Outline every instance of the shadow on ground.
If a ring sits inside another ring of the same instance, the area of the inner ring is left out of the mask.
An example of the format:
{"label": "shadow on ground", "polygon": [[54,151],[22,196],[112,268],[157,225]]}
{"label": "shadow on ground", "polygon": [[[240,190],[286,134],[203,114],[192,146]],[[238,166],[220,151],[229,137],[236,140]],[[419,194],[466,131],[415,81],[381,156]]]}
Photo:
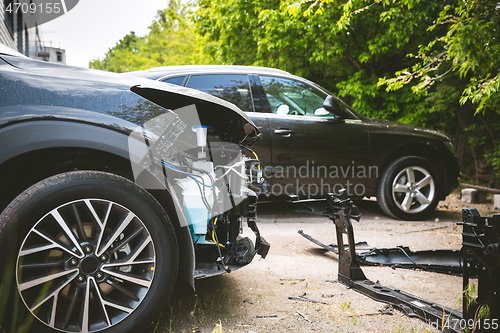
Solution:
{"label": "shadow on ground", "polygon": [[211,332],[220,321],[223,327],[226,322],[231,319],[232,315],[236,312],[234,307],[238,307],[243,303],[239,296],[240,291],[231,275],[224,275],[196,281],[196,291],[193,291],[190,285],[183,281],[178,280],[173,293],[168,303],[163,310],[161,315],[156,322],[151,324],[147,333],[160,332]]}

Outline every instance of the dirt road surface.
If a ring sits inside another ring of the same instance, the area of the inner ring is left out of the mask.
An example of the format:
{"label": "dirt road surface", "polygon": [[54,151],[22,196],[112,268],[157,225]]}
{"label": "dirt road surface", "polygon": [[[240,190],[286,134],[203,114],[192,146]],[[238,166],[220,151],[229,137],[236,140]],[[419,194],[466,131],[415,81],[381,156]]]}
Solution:
{"label": "dirt road surface", "polygon": [[[212,332],[218,323],[225,332],[379,332],[439,332],[420,320],[411,319],[396,310],[383,315],[379,310],[384,309],[386,305],[372,300],[336,282],[338,264],[337,255],[326,251],[299,235],[296,231],[301,230],[326,244],[336,243],[334,224],[326,218],[307,214],[294,213],[294,205],[288,202],[264,202],[259,205],[259,226],[261,233],[272,245],[267,258],[263,260],[255,259],[249,266],[233,272],[212,278],[197,280],[195,292],[185,282],[179,281],[169,302],[159,319],[150,326],[148,332]],[[358,205],[363,215],[360,223],[354,221],[355,241],[365,241],[372,247],[392,247],[400,245],[408,246],[413,250],[438,249],[461,249],[461,228],[455,224],[461,219],[461,208],[468,206],[458,200],[456,192],[439,204],[435,213],[426,221],[413,222],[393,220],[384,215],[374,201],[363,200]],[[368,279],[398,288],[445,306],[461,310],[462,278],[419,270],[394,269],[386,267],[364,267],[363,270]],[[489,216],[494,213],[488,205],[475,205],[483,216]],[[304,294],[321,302],[315,303],[288,298]]]}

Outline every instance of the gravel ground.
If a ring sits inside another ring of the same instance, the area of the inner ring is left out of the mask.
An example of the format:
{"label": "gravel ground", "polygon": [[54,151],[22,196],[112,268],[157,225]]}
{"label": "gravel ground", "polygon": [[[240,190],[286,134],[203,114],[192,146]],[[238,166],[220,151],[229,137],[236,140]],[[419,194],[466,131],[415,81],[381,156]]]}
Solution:
{"label": "gravel ground", "polygon": [[[385,304],[374,301],[333,281],[337,279],[337,256],[320,248],[299,235],[296,231],[301,230],[327,244],[336,242],[334,224],[324,217],[294,213],[292,204],[287,202],[265,202],[259,205],[259,227],[263,236],[272,244],[268,257],[264,260],[256,259],[248,266],[228,274],[197,281],[195,292],[183,281],[178,282],[173,295],[158,321],[151,325],[148,332],[212,332],[217,325],[221,326],[224,332],[430,332],[439,332],[420,321],[410,318],[397,311],[382,315],[378,310],[385,309]],[[461,208],[471,206],[458,200],[460,193],[456,191],[438,205],[435,213],[426,221],[413,222],[393,220],[385,216],[374,201],[364,200],[358,203],[363,216],[360,223],[354,223],[356,241],[366,241],[372,247],[408,246],[413,250],[436,249],[461,249],[461,228],[455,224],[461,220]],[[362,267],[368,279],[399,288],[413,294],[451,308],[461,309],[461,277],[440,274],[418,270],[394,269],[386,267]],[[492,216],[492,202],[484,204],[474,204],[483,216]],[[289,297],[298,297],[304,294],[322,302],[315,303],[289,299]]]}

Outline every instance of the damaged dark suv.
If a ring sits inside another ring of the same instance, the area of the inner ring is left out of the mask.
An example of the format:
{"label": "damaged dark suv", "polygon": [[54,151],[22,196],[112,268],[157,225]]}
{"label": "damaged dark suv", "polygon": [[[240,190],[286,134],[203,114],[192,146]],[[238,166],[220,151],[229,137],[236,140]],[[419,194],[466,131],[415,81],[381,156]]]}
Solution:
{"label": "damaged dark suv", "polygon": [[[260,138],[260,131],[243,112],[232,104],[198,91],[97,71],[35,61],[1,46],[0,53],[0,167],[1,182],[0,209],[0,329],[11,332],[28,329],[33,332],[138,332],[154,318],[168,299],[178,276],[194,285],[194,279],[221,274],[249,264],[255,255],[266,256],[270,246],[259,233],[256,223],[256,191],[264,186],[259,158],[249,147]],[[241,235],[244,223],[255,233],[255,241]]]}

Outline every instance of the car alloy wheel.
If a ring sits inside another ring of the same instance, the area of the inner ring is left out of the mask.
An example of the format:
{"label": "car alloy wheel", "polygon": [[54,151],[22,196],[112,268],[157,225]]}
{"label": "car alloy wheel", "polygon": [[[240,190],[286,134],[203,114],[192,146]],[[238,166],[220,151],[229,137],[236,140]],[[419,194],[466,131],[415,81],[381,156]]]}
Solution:
{"label": "car alloy wheel", "polygon": [[397,206],[403,211],[407,213],[414,214],[425,210],[431,203],[435,195],[435,187],[434,180],[430,173],[424,168],[416,166],[409,166],[399,172],[394,179],[392,186],[392,193],[393,199]]}
{"label": "car alloy wheel", "polygon": [[[25,238],[18,254],[17,263],[17,284],[20,295],[25,305],[36,318],[48,326],[66,331],[92,332],[112,326],[125,318],[135,310],[149,290],[153,279],[156,259],[154,245],[150,234],[140,219],[128,209],[114,202],[105,200],[82,199],[64,204],[52,210],[38,221],[31,229]],[[106,212],[102,220],[97,212]]]}
{"label": "car alloy wheel", "polygon": [[395,160],[385,169],[379,182],[377,193],[377,201],[381,209],[388,215],[398,219],[411,220],[417,220],[421,219],[434,210],[438,202],[438,194],[439,184],[434,166],[427,160],[421,157],[413,156],[406,156]]}
{"label": "car alloy wheel", "polygon": [[[2,253],[9,253],[13,258],[0,259],[2,271],[14,273],[13,291],[9,292],[9,299],[1,299],[16,305],[11,311],[10,322],[0,317],[0,326],[14,331],[49,332],[130,332],[139,330],[159,312],[171,293],[177,273],[178,261],[177,245],[172,224],[159,204],[148,192],[125,178],[102,172],[89,171],[85,172],[71,172],[54,176],[38,183],[17,197],[0,216],[0,244]],[[9,278],[7,273],[0,277],[0,283],[8,284]]]}

